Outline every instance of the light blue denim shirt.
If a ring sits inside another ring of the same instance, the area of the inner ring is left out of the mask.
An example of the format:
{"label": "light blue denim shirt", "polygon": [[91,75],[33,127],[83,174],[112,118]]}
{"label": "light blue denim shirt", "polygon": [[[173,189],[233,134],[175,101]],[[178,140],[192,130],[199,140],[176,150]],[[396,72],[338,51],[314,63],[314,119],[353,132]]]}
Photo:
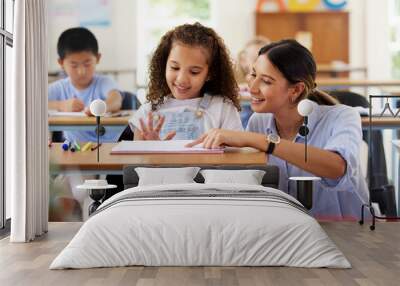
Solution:
{"label": "light blue denim shirt", "polygon": [[[309,145],[319,148],[336,152],[342,156],[347,163],[346,172],[341,178],[335,180],[324,178],[320,181],[314,182],[313,207],[310,212],[316,217],[330,219],[352,219],[360,217],[361,204],[368,202],[368,190],[366,180],[362,175],[360,163],[360,146],[362,139],[361,119],[359,113],[350,107],[342,105],[329,106],[319,105],[313,102],[313,111],[308,118],[308,127],[310,131],[307,139]],[[296,197],[296,182],[287,179],[292,176],[315,176],[271,154],[268,159],[268,164],[277,165],[280,170],[280,180],[279,189]],[[273,114],[267,113],[254,113],[250,119],[247,128],[248,131],[256,132],[266,134],[277,134],[276,126]],[[297,143],[304,143],[304,138],[298,133],[293,141]]]}
{"label": "light blue denim shirt", "polygon": [[[82,100],[87,108],[93,100],[98,99],[105,100],[109,92],[113,90],[118,90],[117,85],[110,77],[96,74],[91,83],[86,89],[82,90],[76,89],[71,82],[69,77],[59,80],[49,85],[48,94],[48,101],[63,101],[71,99],[75,97]],[[95,131],[95,127],[93,127],[93,131],[64,131],[64,137],[72,141],[76,140],[80,142],[95,141],[98,139]],[[117,142],[121,132],[109,132],[106,127],[106,133],[100,137],[100,142]]]}

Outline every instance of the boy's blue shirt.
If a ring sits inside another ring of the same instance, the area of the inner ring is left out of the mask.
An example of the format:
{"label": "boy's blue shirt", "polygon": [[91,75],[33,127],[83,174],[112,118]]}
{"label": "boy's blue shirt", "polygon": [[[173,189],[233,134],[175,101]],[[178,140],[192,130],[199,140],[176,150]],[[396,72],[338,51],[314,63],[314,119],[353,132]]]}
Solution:
{"label": "boy's blue shirt", "polygon": [[[85,90],[77,90],[72,84],[69,77],[57,81],[49,85],[48,94],[48,101],[62,101],[72,99],[74,96],[84,102],[85,106],[89,106],[94,99],[100,99],[105,100],[109,92],[113,90],[118,90],[117,84],[110,78],[106,76],[95,74],[91,83]],[[64,131],[64,137],[69,140],[76,140],[80,142],[84,142],[91,141],[95,142],[97,139],[94,126],[93,131]],[[109,132],[106,127],[106,133],[100,137],[100,142],[116,142],[120,136],[120,132]]]}

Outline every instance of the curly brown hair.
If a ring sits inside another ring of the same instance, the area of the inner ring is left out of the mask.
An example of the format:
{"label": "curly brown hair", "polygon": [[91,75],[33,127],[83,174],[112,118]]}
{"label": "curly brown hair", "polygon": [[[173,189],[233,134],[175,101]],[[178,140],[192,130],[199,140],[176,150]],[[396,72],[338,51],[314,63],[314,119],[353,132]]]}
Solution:
{"label": "curly brown hair", "polygon": [[211,95],[220,95],[226,99],[230,100],[239,111],[240,105],[238,91],[238,87],[234,77],[233,64],[230,58],[229,53],[223,41],[213,29],[204,26],[197,22],[196,23],[180,25],[169,31],[163,36],[151,59],[149,68],[150,74],[149,90],[146,98],[152,105],[152,110],[156,110],[164,101],[164,97],[168,96],[171,92],[169,88],[165,77],[167,60],[173,44],[177,42],[190,46],[201,47],[208,51],[210,56],[209,62],[209,79],[204,84],[201,90],[201,94],[207,93]]}

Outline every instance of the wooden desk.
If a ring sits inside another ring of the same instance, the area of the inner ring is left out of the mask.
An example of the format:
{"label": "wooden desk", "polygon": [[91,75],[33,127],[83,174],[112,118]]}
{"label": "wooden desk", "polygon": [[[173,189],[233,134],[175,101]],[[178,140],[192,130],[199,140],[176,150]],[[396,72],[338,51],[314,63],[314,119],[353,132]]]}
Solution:
{"label": "wooden desk", "polygon": [[55,166],[51,168],[51,173],[61,173],[70,172],[74,173],[107,174],[122,174],[122,170],[123,166],[132,164],[139,165],[172,165],[183,166],[194,165],[198,166],[205,165],[266,165],[266,154],[250,148],[229,148],[224,154],[147,154],[125,155],[110,155],[111,148],[117,143],[103,143],[100,149],[100,163],[97,163],[97,151],[77,152],[63,151],[61,147],[61,143],[54,143],[49,149],[50,163]]}
{"label": "wooden desk", "polygon": [[337,66],[329,64],[318,64],[317,67],[317,73],[318,75],[323,74],[328,74],[332,77],[336,78],[340,76],[348,76],[350,72],[362,72],[366,78],[367,73],[367,68],[365,67],[355,67],[347,65],[341,66]]}
{"label": "wooden desk", "polygon": [[360,79],[338,78],[322,78],[316,80],[317,86],[321,88],[335,88],[362,87],[390,87],[399,86],[400,88],[400,80],[378,80]]}
{"label": "wooden desk", "polygon": [[[54,117],[48,117],[49,131],[75,131],[90,130],[94,130],[96,123],[95,117],[72,117],[54,116]],[[116,117],[101,117],[101,123],[106,129],[115,130],[122,130],[128,125],[128,121],[133,114],[134,111],[130,111],[130,115],[126,116]]]}
{"label": "wooden desk", "polygon": [[[398,117],[394,118],[390,117],[372,117],[371,124],[372,122],[372,128],[375,129],[400,129],[400,118]],[[361,117],[362,124],[362,128],[366,131],[369,127],[369,117]]]}
{"label": "wooden desk", "polygon": [[[398,90],[400,90],[400,80],[378,80],[358,79],[360,80],[345,78],[320,78],[316,80],[318,88],[325,90],[330,90],[345,89],[351,87],[362,87],[366,88],[371,87],[398,87]],[[251,101],[250,94],[240,94],[240,100],[244,102]],[[394,92],[392,89],[392,93]]]}
{"label": "wooden desk", "polygon": [[317,72],[333,73],[348,72],[366,72],[368,68],[364,67],[355,67],[347,65],[341,66],[339,67],[334,65],[328,64],[318,64],[317,67]]}

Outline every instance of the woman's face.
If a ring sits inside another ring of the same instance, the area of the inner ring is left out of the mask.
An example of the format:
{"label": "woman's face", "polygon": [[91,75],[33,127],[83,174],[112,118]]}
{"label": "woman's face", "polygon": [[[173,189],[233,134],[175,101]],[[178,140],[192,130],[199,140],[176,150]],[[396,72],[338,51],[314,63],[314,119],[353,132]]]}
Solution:
{"label": "woman's face", "polygon": [[258,113],[274,113],[290,106],[290,96],[293,96],[294,91],[287,80],[279,70],[271,63],[266,55],[260,55],[254,63],[250,76],[248,78],[248,82],[251,95],[251,108]]}

